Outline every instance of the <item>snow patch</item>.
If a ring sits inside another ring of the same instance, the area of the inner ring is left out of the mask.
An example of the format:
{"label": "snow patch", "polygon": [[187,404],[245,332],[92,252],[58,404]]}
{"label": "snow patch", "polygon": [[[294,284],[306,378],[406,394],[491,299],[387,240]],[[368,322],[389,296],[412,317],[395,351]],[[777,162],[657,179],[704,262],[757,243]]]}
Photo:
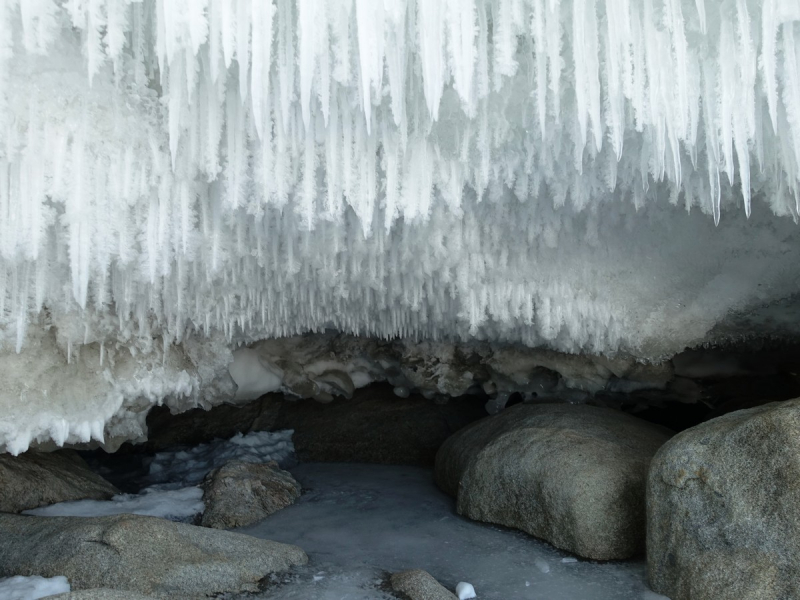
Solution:
{"label": "snow patch", "polygon": [[0,578],[0,598],[3,600],[37,600],[48,596],[70,592],[71,590],[70,585],[66,577],[60,576],[49,578],[45,578],[37,576],[23,577],[25,576],[17,576],[8,578]]}
{"label": "snow patch", "polygon": [[476,598],[475,588],[469,583],[465,582],[461,582],[457,584],[455,592],[459,599],[460,600],[468,600]]}
{"label": "snow patch", "polygon": [[115,496],[107,501],[85,500],[59,503],[26,511],[23,514],[53,517],[59,516],[82,517],[96,517],[123,514],[132,514],[159,517],[176,521],[190,521],[194,516],[203,512],[205,508],[202,500],[203,492],[200,487],[187,487],[172,490],[144,489],[140,494],[123,494]]}

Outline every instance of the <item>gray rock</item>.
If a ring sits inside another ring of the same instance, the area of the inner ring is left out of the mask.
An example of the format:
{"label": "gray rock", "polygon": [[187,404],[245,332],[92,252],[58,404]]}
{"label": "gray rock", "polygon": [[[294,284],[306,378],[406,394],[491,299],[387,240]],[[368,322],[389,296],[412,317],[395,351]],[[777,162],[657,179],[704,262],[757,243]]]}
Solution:
{"label": "gray rock", "polygon": [[135,592],[105,588],[96,588],[87,590],[73,591],[66,593],[48,596],[43,600],[156,600],[156,597]]}
{"label": "gray rock", "polygon": [[143,594],[198,597],[224,592],[255,591],[260,580],[268,574],[306,563],[308,558],[300,548],[230,532],[213,530],[144,516],[122,515],[94,518],[66,517],[40,517],[0,514],[0,577],[17,575],[66,576],[74,590],[98,588],[135,591]]}
{"label": "gray rock", "polygon": [[731,413],[682,432],[661,448],[651,463],[647,493],[647,560],[650,585],[656,591],[676,600],[733,598],[755,600],[800,598],[800,403],[798,399]]}
{"label": "gray rock", "polygon": [[205,508],[200,525],[213,528],[225,529],[250,525],[262,520],[275,512],[292,504],[300,496],[301,486],[288,472],[281,470],[274,461],[264,464],[256,464],[237,461],[232,461],[221,467],[210,472],[203,483]]}
{"label": "gray rock", "polygon": [[85,462],[73,451],[64,450],[50,453],[30,451],[15,457],[9,454],[0,454],[0,512],[8,512],[15,513],[59,502],[87,499],[104,500],[120,492],[114,486],[89,469]]}
{"label": "gray rock", "polygon": [[671,432],[618,411],[583,405],[546,404],[534,405],[519,404],[469,426],[448,439],[437,454],[435,475],[438,485],[446,492],[457,497],[457,512],[470,518],[516,528],[549,542],[557,547],[585,557],[601,560],[622,559],[643,553],[645,545],[645,481],[650,460],[660,446],[669,439]]}
{"label": "gray rock", "polygon": [[390,578],[392,589],[396,592],[403,594],[411,600],[457,600],[457,597],[443,586],[432,576],[426,571],[420,569],[416,569],[394,574]]}

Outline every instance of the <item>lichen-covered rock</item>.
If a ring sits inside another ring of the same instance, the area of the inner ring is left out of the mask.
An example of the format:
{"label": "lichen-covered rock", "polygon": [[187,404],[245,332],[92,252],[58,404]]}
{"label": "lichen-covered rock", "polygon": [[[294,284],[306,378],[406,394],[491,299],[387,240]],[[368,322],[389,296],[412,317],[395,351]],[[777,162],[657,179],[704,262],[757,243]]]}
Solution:
{"label": "lichen-covered rock", "polygon": [[15,513],[55,503],[85,499],[105,500],[120,492],[113,485],[92,471],[75,451],[40,452],[30,451],[15,457],[9,454],[0,454],[0,512]]}
{"label": "lichen-covered rock", "polygon": [[256,591],[260,580],[272,572],[282,571],[307,562],[307,555],[298,547],[230,532],[213,530],[145,516],[121,515],[93,518],[69,517],[41,517],[0,514],[0,577],[17,575],[66,576],[74,590],[101,588],[134,591],[142,594],[201,597],[226,592]]}
{"label": "lichen-covered rock", "polygon": [[656,591],[676,600],[721,600],[731,598],[757,600],[800,598],[800,404],[799,400],[773,403],[728,414],[683,432],[665,444],[652,461],[648,480],[647,557],[649,584]]}
{"label": "lichen-covered rock", "polygon": [[457,597],[438,582],[434,577],[424,570],[417,569],[397,573],[392,575],[390,580],[392,588],[394,591],[404,595],[411,600],[457,600]]}
{"label": "lichen-covered rock", "polygon": [[292,504],[300,496],[301,490],[300,484],[287,472],[280,469],[274,461],[262,464],[249,463],[240,461],[232,461],[210,472],[203,483],[203,498],[206,508],[201,521],[201,525],[212,528],[225,529],[250,525],[262,520],[275,512]]}
{"label": "lichen-covered rock", "polygon": [[557,547],[585,557],[602,560],[627,558],[642,553],[645,545],[645,484],[649,462],[659,447],[669,439],[671,432],[618,411],[583,405],[543,404],[511,406],[498,415],[486,418],[460,431],[447,440],[437,454],[436,481],[444,491],[457,497],[457,512],[470,518],[516,528],[547,541]]}

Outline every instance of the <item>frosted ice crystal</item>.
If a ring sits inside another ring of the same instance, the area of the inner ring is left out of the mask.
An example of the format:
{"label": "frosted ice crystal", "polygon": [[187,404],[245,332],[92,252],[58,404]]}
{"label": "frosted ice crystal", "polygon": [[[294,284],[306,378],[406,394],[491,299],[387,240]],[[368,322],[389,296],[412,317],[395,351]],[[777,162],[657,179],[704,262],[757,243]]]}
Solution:
{"label": "frosted ice crystal", "polygon": [[[171,339],[181,340],[187,328],[246,329],[256,320],[273,336],[332,325],[382,334],[427,333],[451,314],[474,335],[487,320],[524,325],[549,319],[540,281],[526,279],[488,286],[485,270],[515,267],[530,256],[505,247],[510,234],[524,245],[561,238],[559,212],[543,216],[544,204],[586,213],[590,231],[613,199],[641,206],[659,196],[720,218],[723,207],[748,213],[755,198],[780,215],[797,215],[800,168],[800,4],[790,0],[751,0],[449,0],[445,2],[346,0],[4,0],[0,9],[0,313],[17,349],[22,347],[28,315],[55,305],[76,312],[94,310],[141,322],[154,313]],[[403,308],[418,309],[425,298],[427,316]]]}
{"label": "frosted ice crystal", "polygon": [[[800,4],[795,0],[22,0],[0,0],[0,355],[31,352],[42,331],[58,330],[58,347],[67,364],[84,343],[97,344],[99,363],[130,348],[146,363],[169,362],[170,348],[193,337],[219,335],[230,344],[329,329],[382,337],[483,338],[575,352],[630,351],[656,357],[701,339],[727,314],[783,298],[799,290],[795,225],[800,199]],[[100,379],[128,390],[114,400],[120,408],[151,400],[148,378],[112,370]],[[218,377],[199,357],[188,372],[189,382],[164,392],[196,403],[201,384]],[[44,432],[62,418],[31,407]],[[215,345],[217,359],[231,351]]]}

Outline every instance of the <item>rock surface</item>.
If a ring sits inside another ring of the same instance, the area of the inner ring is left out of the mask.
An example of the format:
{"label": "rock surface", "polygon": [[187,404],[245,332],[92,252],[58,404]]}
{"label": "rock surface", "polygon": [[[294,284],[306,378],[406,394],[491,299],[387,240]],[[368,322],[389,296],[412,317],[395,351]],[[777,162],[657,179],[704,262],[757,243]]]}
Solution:
{"label": "rock surface", "polygon": [[85,462],[73,451],[63,450],[51,453],[30,451],[15,457],[9,454],[0,454],[0,512],[15,513],[59,502],[87,499],[104,500],[120,492],[117,488],[89,469]]}
{"label": "rock surface", "polygon": [[209,472],[203,484],[203,498],[206,508],[201,521],[201,526],[222,529],[248,526],[262,520],[275,512],[292,504],[300,496],[301,486],[288,472],[281,470],[274,461],[263,464],[257,464],[238,461],[231,461],[222,467]]}
{"label": "rock surface", "polygon": [[2,514],[0,518],[0,577],[16,575],[66,576],[74,590],[101,588],[135,591],[143,594],[199,597],[224,592],[256,591],[260,580],[270,573],[308,562],[305,553],[298,547],[254,538],[240,534],[213,530],[149,517],[126,515],[94,518],[62,517],[52,518]]}
{"label": "rock surface", "polygon": [[394,591],[404,595],[411,600],[457,600],[457,597],[438,582],[434,577],[424,570],[417,569],[397,573],[392,575],[390,580],[392,588]]}
{"label": "rock surface", "polygon": [[680,433],[661,448],[652,462],[648,480],[647,560],[650,585],[654,590],[675,600],[735,598],[753,600],[800,598],[800,403],[800,399],[734,412]]}
{"label": "rock surface", "polygon": [[516,528],[547,541],[557,547],[585,557],[601,560],[622,559],[640,554],[645,548],[645,482],[650,461],[657,449],[671,437],[667,430],[614,410],[583,405],[546,404],[538,405],[519,404],[467,427],[448,439],[437,454],[435,475],[438,484],[445,492],[457,497],[457,512],[470,518]]}

